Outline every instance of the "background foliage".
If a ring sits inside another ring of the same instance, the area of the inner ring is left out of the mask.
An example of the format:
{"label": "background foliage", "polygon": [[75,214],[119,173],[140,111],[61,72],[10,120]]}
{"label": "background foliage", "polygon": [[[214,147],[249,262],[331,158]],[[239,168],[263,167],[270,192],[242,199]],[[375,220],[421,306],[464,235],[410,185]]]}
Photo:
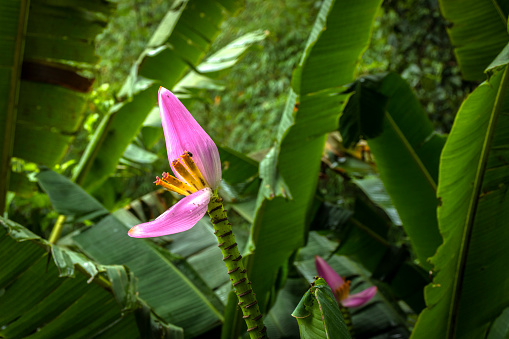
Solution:
{"label": "background foliage", "polygon": [[[248,1],[222,0],[133,1],[18,0],[0,4],[0,67],[0,134],[3,142],[0,151],[0,249],[0,337],[237,338],[246,332],[209,221],[204,219],[187,232],[153,239],[131,239],[125,234],[130,227],[158,216],[180,198],[154,188],[151,178],[168,168],[155,92],[160,85],[172,89],[218,145],[224,170],[220,193],[224,199],[271,338],[348,338],[347,330],[354,338],[507,338],[508,330],[507,218],[507,142],[509,37],[507,21],[509,6],[506,1],[474,0],[459,2],[451,0],[314,0]],[[351,281],[351,294],[376,284],[379,293],[368,303],[345,313],[322,278],[315,281],[314,256],[320,255],[342,276]]]}

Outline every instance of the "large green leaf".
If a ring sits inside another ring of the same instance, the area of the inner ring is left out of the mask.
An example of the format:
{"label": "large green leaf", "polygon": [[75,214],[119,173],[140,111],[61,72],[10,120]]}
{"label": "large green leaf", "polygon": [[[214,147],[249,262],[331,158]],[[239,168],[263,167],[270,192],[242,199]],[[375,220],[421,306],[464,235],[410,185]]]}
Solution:
{"label": "large green leaf", "polygon": [[509,308],[506,308],[502,313],[495,321],[491,327],[487,339],[505,339],[509,337]]}
{"label": "large green leaf", "polygon": [[89,91],[94,79],[79,75],[83,70],[92,68],[99,60],[95,53],[95,38],[106,26],[108,16],[114,7],[111,3],[97,0],[83,4],[75,2],[67,3],[55,3],[42,0],[31,1],[26,36],[23,65],[19,95],[19,108],[16,121],[16,135],[13,156],[51,166],[60,160],[69,146],[72,134],[77,131],[81,123],[85,109],[85,93]]}
{"label": "large green leaf", "polygon": [[509,198],[507,194],[509,154],[509,103],[508,96],[509,72],[507,66],[497,72],[486,82],[480,85],[465,101],[459,111],[441,157],[438,192],[440,203],[438,210],[439,227],[445,241],[432,260],[437,272],[435,279],[425,290],[427,308],[420,315],[414,333],[414,338],[480,338],[485,336],[490,325],[509,304],[507,261],[509,257],[507,217]]}
{"label": "large green leaf", "polygon": [[80,254],[51,244],[32,233],[23,227],[8,220],[0,218],[0,263],[0,287],[2,291],[0,298],[0,337],[5,338],[54,338],[61,337],[90,338],[146,338],[152,335],[182,338],[182,329],[167,325],[159,321],[137,296],[134,276],[124,266],[100,266]]}
{"label": "large green leaf", "polygon": [[[255,218],[251,233],[254,255],[249,258],[248,265],[251,279],[262,311],[270,304],[271,291],[278,288],[276,284],[279,268],[284,266],[293,252],[304,244],[319,172],[321,155],[324,147],[326,134],[337,126],[339,116],[346,97],[340,94],[341,86],[353,81],[357,61],[369,43],[373,20],[381,2],[377,0],[363,1],[337,0],[339,1],[324,1],[311,34],[305,54],[294,76],[293,85],[295,91],[301,94],[299,98],[294,91],[290,93],[278,132],[278,142],[275,149],[260,164],[260,175],[264,181],[261,186]],[[280,195],[293,198],[288,201]]]}
{"label": "large green leaf", "polygon": [[84,70],[90,70],[99,61],[95,53],[95,37],[103,30],[114,7],[111,2],[98,0],[89,1],[85,4],[80,2],[56,2],[44,0],[32,0],[28,9],[28,1],[12,1],[2,3],[0,22],[0,45],[3,51],[0,60],[0,88],[3,95],[0,99],[0,106],[5,113],[0,119],[0,129],[2,137],[2,149],[0,153],[0,173],[4,179],[0,184],[0,213],[3,209],[6,188],[9,183],[10,160],[12,156],[29,161],[51,166],[57,163],[62,159],[82,121],[85,108],[85,93],[89,91],[94,79],[82,75]]}
{"label": "large green leaf", "polygon": [[[200,222],[190,230],[173,236],[168,246],[165,241],[169,238],[157,239],[159,244],[166,245],[172,252],[182,257],[177,257],[148,240],[130,238],[127,234],[129,227],[142,222],[122,208],[114,214],[106,217],[91,228],[78,235],[73,234],[75,243],[90,257],[103,264],[126,264],[137,276],[140,295],[145,298],[148,305],[157,311],[160,316],[184,327],[188,335],[196,335],[218,325],[222,319],[221,313],[223,306],[217,296],[213,294],[213,289],[218,289],[229,281],[210,223]],[[68,179],[52,171],[46,170],[38,175],[38,181],[48,194],[55,209],[61,214],[74,216],[75,220],[96,218],[108,213],[102,205],[79,186]],[[152,219],[167,208],[155,192],[132,202],[130,206],[143,220]],[[225,292],[220,290],[218,294],[221,298]],[[196,321],[195,315],[201,320]]]}
{"label": "large green leaf", "polygon": [[484,70],[499,53],[509,40],[507,21],[509,13],[509,3],[504,0],[466,0],[461,1],[453,0],[439,0],[440,7],[443,15],[452,24],[448,31],[451,42],[455,49],[455,53],[464,79],[481,81],[485,79]]}
{"label": "large green leaf", "polygon": [[10,175],[10,159],[12,155],[19,89],[19,79],[21,72],[21,68],[23,57],[23,51],[25,42],[24,37],[26,30],[26,23],[28,15],[28,5],[29,1],[19,1],[1,2],[0,7],[0,49],[3,51],[0,56],[0,92],[2,95],[0,98],[0,115],[0,133],[1,137],[0,158],[0,175],[3,179],[0,183],[0,214],[3,213],[5,206],[5,197],[7,192]]}
{"label": "large green leaf", "polygon": [[174,88],[174,92],[178,93],[187,92],[191,89],[207,89],[214,85],[213,80],[225,71],[235,65],[242,57],[246,52],[250,46],[265,39],[267,34],[262,31],[256,31],[245,34],[238,38],[208,57],[205,61],[199,64],[196,69],[191,71],[187,74],[178,82]]}
{"label": "large green leaf", "polygon": [[332,291],[323,278],[319,278],[313,282],[312,286],[306,293],[292,314],[297,320],[299,324],[300,334],[301,338],[307,339],[326,338],[349,339],[351,337],[341,312]]}
{"label": "large green leaf", "polygon": [[204,1],[191,0],[176,2],[163,19],[147,46],[133,67],[132,71],[119,95],[124,101],[115,105],[104,119],[94,135],[74,173],[73,179],[88,191],[96,190],[114,172],[119,161],[127,147],[133,140],[138,133],[144,121],[149,113],[157,103],[157,89],[160,85],[172,89],[190,67],[195,67],[205,55],[214,39],[220,31],[220,24],[225,19],[227,11],[238,7],[242,4],[238,2],[231,6],[223,5],[220,1],[212,0]]}
{"label": "large green leaf", "polygon": [[[384,99],[371,95],[364,96],[365,91],[356,92],[352,97],[361,96],[355,100],[370,103],[359,107],[357,113],[341,119],[340,132],[349,132],[350,121],[365,120],[366,126],[373,122],[372,114],[377,115],[380,109],[385,109],[385,116],[383,122],[383,132],[378,136],[368,139],[368,143],[373,154],[383,183],[393,202],[403,223],[403,227],[409,236],[412,245],[421,265],[430,268],[427,258],[432,256],[441,242],[436,216],[437,201],[436,196],[439,157],[445,140],[434,132],[432,125],[408,83],[395,73],[359,80],[361,86],[365,85],[369,94],[373,87],[379,95],[383,95]],[[362,129],[358,136],[363,134],[369,137]],[[378,110],[372,108],[378,105]]]}
{"label": "large green leaf", "polygon": [[351,89],[356,92],[350,98],[341,116],[340,121],[341,136],[345,147],[350,147],[356,144],[362,136],[364,139],[373,138],[381,134],[383,130],[383,123],[386,105],[388,98],[380,92],[380,83],[376,77],[367,76],[355,82]]}
{"label": "large green leaf", "polygon": [[108,210],[79,186],[74,183],[64,176],[50,170],[42,170],[37,176],[38,182],[49,197],[54,209],[60,214],[75,217],[75,221],[90,219],[108,214]]}
{"label": "large green leaf", "polygon": [[[208,286],[201,282],[201,287],[195,284],[200,279],[189,265],[162,248],[158,247],[150,240],[130,238],[127,234],[129,227],[140,222],[136,218],[126,215],[124,210],[119,210],[113,215],[108,216],[88,230],[74,237],[77,244],[87,255],[102,264],[122,264],[128,266],[138,278],[138,287],[139,295],[165,320],[183,328],[187,336],[192,337],[207,331],[221,323],[223,319],[222,312],[223,305]],[[197,240],[198,245],[203,245]]]}

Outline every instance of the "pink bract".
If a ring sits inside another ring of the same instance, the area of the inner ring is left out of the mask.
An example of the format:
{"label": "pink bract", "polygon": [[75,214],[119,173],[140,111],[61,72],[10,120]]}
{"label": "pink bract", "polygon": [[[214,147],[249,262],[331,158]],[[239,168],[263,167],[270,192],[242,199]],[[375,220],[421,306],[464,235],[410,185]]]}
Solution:
{"label": "pink bract", "polygon": [[325,279],[330,288],[334,291],[339,287],[344,284],[344,281],[339,274],[332,269],[327,263],[324,259],[319,256],[315,256],[315,265],[319,276]]}
{"label": "pink bract", "polygon": [[208,204],[212,195],[211,188],[205,188],[183,198],[177,203],[154,220],[152,221],[137,225],[130,229],[129,236],[139,238],[162,236],[182,232],[190,229],[203,217],[207,210]]}
{"label": "pink bract", "polygon": [[346,307],[359,307],[365,304],[372,299],[377,292],[377,287],[375,286],[370,287],[358,293],[354,294],[350,294],[345,298],[341,300],[339,299],[338,290],[341,286],[345,284],[344,279],[331,267],[328,264],[324,259],[319,256],[315,256],[315,264],[317,271],[318,275],[322,277],[327,283],[333,292],[335,296],[337,301]]}
{"label": "pink bract", "polygon": [[182,103],[167,89],[161,87],[158,94],[160,114],[165,137],[168,157],[171,166],[173,160],[177,159],[186,151],[190,152],[193,156],[193,160],[209,185],[212,189],[216,189],[219,185],[221,178],[221,164],[217,147],[210,137],[200,126]]}
{"label": "pink bract", "polygon": [[[209,186],[195,192],[183,198],[176,204],[153,221],[134,226],[129,232],[129,236],[141,238],[162,236],[182,232],[192,228],[205,214],[214,190],[218,187],[221,179],[221,164],[217,147],[210,137],[200,126],[181,102],[168,89],[161,87],[158,94],[160,114],[165,138],[169,162],[172,169],[174,160],[178,159],[186,152],[190,153],[194,163]],[[177,171],[173,170],[176,177],[185,183],[186,181]]]}
{"label": "pink bract", "polygon": [[358,293],[350,295],[348,297],[341,301],[342,305],[346,307],[359,307],[365,304],[374,297],[377,292],[377,288],[376,286],[372,286]]}

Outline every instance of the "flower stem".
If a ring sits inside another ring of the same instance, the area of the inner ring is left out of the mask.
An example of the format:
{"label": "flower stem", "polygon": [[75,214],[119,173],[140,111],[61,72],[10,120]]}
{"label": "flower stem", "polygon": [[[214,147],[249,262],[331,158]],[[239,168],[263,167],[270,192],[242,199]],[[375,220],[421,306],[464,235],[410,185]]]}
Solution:
{"label": "flower stem", "polygon": [[62,215],[59,215],[52,230],[49,238],[49,242],[53,244],[57,242],[60,237],[64,224],[66,220],[66,216]]}
{"label": "flower stem", "polygon": [[356,338],[353,336],[355,335],[353,326],[351,314],[348,308],[344,306],[340,303],[338,303],[339,307],[344,319],[344,321],[350,334],[352,338]]}
{"label": "flower stem", "polygon": [[243,264],[231,226],[227,218],[226,212],[222,203],[222,199],[215,193],[208,206],[208,212],[215,230],[215,234],[218,240],[218,245],[222,253],[226,267],[236,294],[239,300],[238,304],[242,310],[243,316],[247,326],[247,330],[251,339],[263,338],[267,338],[266,331],[255,295],[250,282],[247,276],[247,271]]}

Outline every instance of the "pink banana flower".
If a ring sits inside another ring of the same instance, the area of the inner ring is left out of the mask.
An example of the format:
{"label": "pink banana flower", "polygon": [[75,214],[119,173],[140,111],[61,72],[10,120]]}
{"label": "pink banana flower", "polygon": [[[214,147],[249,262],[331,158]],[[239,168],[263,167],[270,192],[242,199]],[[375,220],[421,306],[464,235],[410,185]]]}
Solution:
{"label": "pink banana flower", "polygon": [[214,190],[218,187],[221,180],[221,164],[217,147],[210,137],[201,127],[181,102],[168,90],[162,87],[158,91],[159,106],[169,162],[175,176],[166,173],[162,173],[162,178],[156,177],[155,183],[169,190],[185,196],[177,203],[154,220],[135,226],[128,231],[129,236],[139,238],[162,236],[182,232],[192,228],[205,214]]}
{"label": "pink banana flower", "polygon": [[359,307],[365,304],[374,297],[377,291],[377,287],[375,286],[370,287],[358,293],[350,295],[350,281],[346,281],[331,268],[324,259],[318,256],[315,256],[315,265],[319,276],[324,279],[332,290],[335,297],[338,303],[346,307]]}

